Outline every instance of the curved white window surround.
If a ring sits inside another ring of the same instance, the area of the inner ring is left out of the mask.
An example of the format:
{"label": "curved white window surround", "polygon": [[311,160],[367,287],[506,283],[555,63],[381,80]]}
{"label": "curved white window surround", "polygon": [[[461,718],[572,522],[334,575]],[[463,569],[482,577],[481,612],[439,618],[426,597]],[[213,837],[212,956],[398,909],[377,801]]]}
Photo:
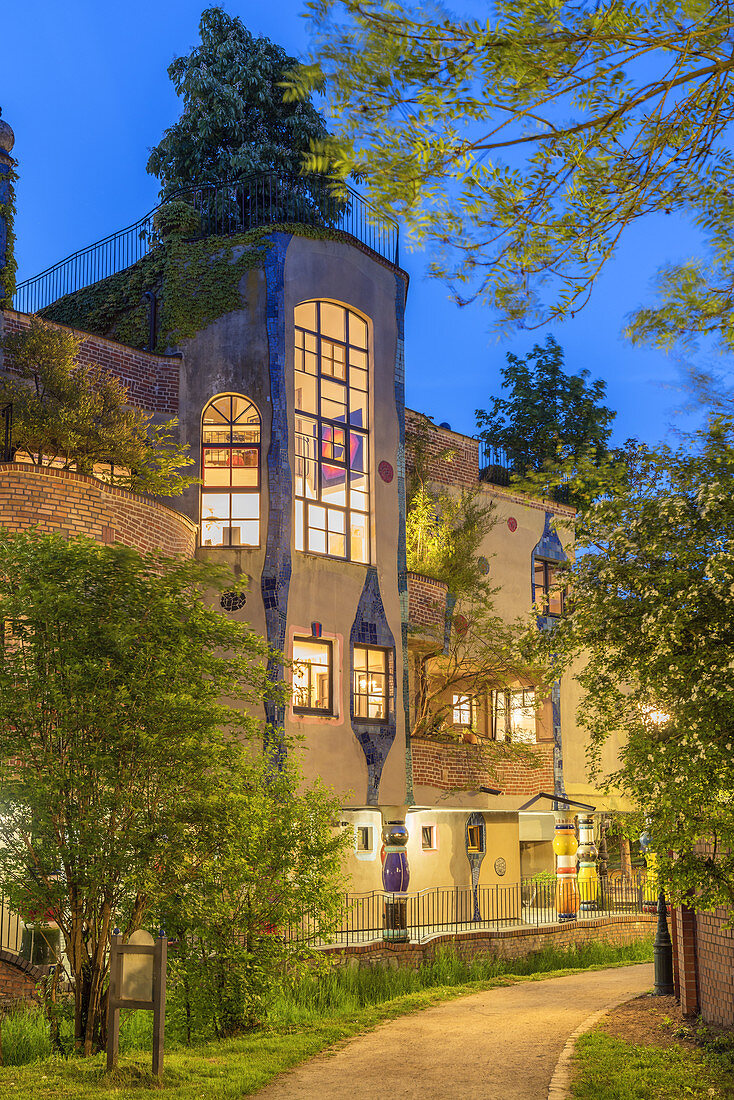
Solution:
{"label": "curved white window surround", "polygon": [[202,433],[201,543],[203,547],[223,546],[258,546],[260,541],[260,464],[261,418],[256,406],[245,396],[238,394],[224,394],[212,399],[203,410]]}
{"label": "curved white window surround", "polygon": [[369,335],[367,322],[350,308],[330,301],[308,301],[295,307],[295,549],[368,564],[370,551],[369,438]]}

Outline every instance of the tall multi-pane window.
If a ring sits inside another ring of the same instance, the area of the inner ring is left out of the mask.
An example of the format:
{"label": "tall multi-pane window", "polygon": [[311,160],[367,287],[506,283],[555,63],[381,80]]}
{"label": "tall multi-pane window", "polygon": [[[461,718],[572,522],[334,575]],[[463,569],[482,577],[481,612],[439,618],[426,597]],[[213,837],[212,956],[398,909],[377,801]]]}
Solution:
{"label": "tall multi-pane window", "polygon": [[497,740],[531,743],[536,742],[536,709],[535,692],[533,688],[498,689],[492,692],[493,736]]}
{"label": "tall multi-pane window", "polygon": [[328,301],[309,301],[295,308],[295,548],[362,563],[369,562],[369,457],[368,453],[369,365],[368,327],[364,319],[348,308]]}
{"label": "tall multi-pane window", "polygon": [[556,563],[535,557],[533,578],[534,586],[534,597],[536,604],[540,606],[542,614],[550,616],[560,616],[564,614],[565,595],[566,589],[559,584],[563,571]]}
{"label": "tall multi-pane window", "polygon": [[241,395],[231,394],[215,398],[204,408],[202,430],[202,477],[201,540],[203,546],[259,546],[260,524],[260,460],[261,418],[253,402]]}
{"label": "tall multi-pane window", "polygon": [[388,650],[383,648],[355,646],[353,652],[354,675],[353,684],[353,712],[355,718],[385,721],[388,716],[389,701],[388,692]]}

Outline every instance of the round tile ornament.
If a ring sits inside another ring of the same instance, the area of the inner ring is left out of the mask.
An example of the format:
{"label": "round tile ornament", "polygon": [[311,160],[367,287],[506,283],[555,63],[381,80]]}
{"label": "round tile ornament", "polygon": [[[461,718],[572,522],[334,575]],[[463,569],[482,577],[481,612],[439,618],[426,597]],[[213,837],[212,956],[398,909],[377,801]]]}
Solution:
{"label": "round tile ornament", "polygon": [[469,624],[467,619],[462,615],[457,615],[454,619],[454,627],[456,632],[460,637],[466,634]]}
{"label": "round tile ornament", "polygon": [[506,871],[506,860],[502,857],[498,857],[494,863],[494,869],[496,874],[501,877],[505,875]]}
{"label": "round tile ornament", "polygon": [[487,575],[490,569],[489,562],[487,558],[481,555],[478,559],[478,564],[479,572],[483,575]]}
{"label": "round tile ornament", "polygon": [[245,593],[229,590],[221,594],[220,601],[220,605],[223,610],[230,612],[240,611],[245,606],[247,597]]}
{"label": "round tile ornament", "polygon": [[507,521],[507,525],[511,533],[514,533],[517,529],[518,524],[516,518],[511,516]]}
{"label": "round tile ornament", "polygon": [[388,462],[383,460],[379,463],[378,470],[379,475],[383,481],[388,484],[392,482],[394,475],[394,470],[392,465]]}

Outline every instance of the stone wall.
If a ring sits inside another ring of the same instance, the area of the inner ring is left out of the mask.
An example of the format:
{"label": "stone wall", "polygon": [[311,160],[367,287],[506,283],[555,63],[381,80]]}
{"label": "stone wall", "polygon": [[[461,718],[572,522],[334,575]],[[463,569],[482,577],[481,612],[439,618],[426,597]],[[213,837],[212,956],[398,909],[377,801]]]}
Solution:
{"label": "stone wall", "polygon": [[[550,742],[537,744],[534,750],[542,765],[534,770],[519,760],[503,760],[500,755],[489,769],[482,746],[449,744],[414,737],[411,741],[414,785],[427,786],[442,790],[465,789],[477,790],[481,786],[499,786],[504,795],[532,796],[542,791],[553,791],[553,746]],[[490,742],[487,750],[493,749]]]}
{"label": "stone wall", "polygon": [[450,949],[465,960],[481,954],[489,954],[499,958],[520,958],[549,947],[563,949],[594,942],[615,945],[623,945],[653,938],[656,924],[655,915],[636,915],[621,915],[547,925],[541,928],[532,926],[496,931],[481,931],[438,935],[423,943],[396,943],[380,941],[372,943],[322,949],[338,964],[362,967],[381,965],[416,969],[424,963],[433,961],[440,950]]}
{"label": "stone wall", "polygon": [[[119,379],[127,386],[129,403],[152,413],[167,416],[177,416],[179,406],[179,382],[180,364],[179,360],[134,349],[105,338],[74,332],[84,340],[76,360],[82,365],[97,364]],[[4,334],[13,335],[30,327],[31,315],[7,310],[1,317]],[[12,361],[8,360],[1,365],[12,370]],[[66,326],[54,324],[53,327],[75,332]]]}
{"label": "stone wall", "polygon": [[426,627],[444,632],[448,587],[445,583],[419,574],[408,572],[407,578],[409,605],[409,623],[411,627]]}
{"label": "stone wall", "polygon": [[36,987],[43,974],[41,969],[32,965],[24,959],[6,950],[0,950],[0,1005],[33,999],[36,993]]}
{"label": "stone wall", "polygon": [[121,542],[144,552],[159,550],[165,554],[192,557],[196,548],[197,526],[180,514],[140,495],[112,486],[88,476],[52,468],[40,468],[22,463],[0,464],[0,526],[12,531],[26,530],[32,526],[45,533],[61,531],[73,536],[84,535],[103,543]]}

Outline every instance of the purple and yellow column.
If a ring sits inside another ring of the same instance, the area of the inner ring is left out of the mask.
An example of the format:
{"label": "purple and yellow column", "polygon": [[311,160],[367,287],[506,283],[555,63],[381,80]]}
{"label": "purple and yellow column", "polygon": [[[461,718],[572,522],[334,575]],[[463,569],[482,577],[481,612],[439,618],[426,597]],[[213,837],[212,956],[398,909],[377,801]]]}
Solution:
{"label": "purple and yellow column", "polygon": [[566,811],[556,811],[555,832],[552,848],[556,856],[556,868],[557,876],[556,899],[557,916],[559,921],[576,920],[579,904],[579,895],[576,874],[576,855],[578,844],[575,833],[573,815]]}
{"label": "purple and yellow column", "polygon": [[400,821],[389,821],[383,829],[384,858],[382,868],[383,887],[386,894],[392,896],[385,899],[383,939],[404,941],[408,939],[407,920],[407,893],[410,877],[406,847],[409,839],[409,834],[405,823]]}

